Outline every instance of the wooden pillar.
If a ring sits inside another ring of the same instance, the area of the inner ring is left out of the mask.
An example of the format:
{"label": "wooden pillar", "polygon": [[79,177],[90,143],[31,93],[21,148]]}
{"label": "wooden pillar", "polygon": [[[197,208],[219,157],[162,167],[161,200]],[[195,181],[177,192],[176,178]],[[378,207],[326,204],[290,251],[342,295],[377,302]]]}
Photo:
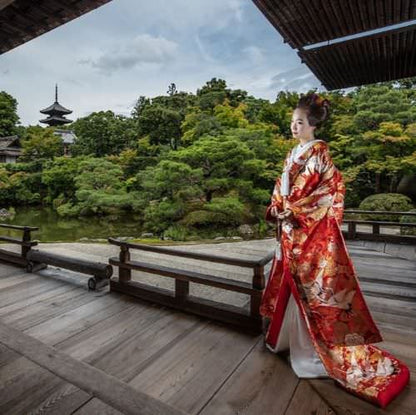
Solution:
{"label": "wooden pillar", "polygon": [[175,279],[175,299],[177,300],[178,304],[182,304],[185,303],[188,297],[189,293],[189,281],[185,281],[177,279]]}
{"label": "wooden pillar", "polygon": [[372,224],[373,230],[373,235],[379,235],[380,233],[380,225],[378,223],[374,223]]}
{"label": "wooden pillar", "polygon": [[[120,251],[119,258],[120,262],[124,263],[128,263],[130,260],[130,254],[128,246],[126,244],[122,244],[120,247]],[[131,270],[120,267],[119,268],[119,282],[127,282],[131,280]]]}
{"label": "wooden pillar", "polygon": [[254,269],[253,281],[252,284],[253,288],[260,290],[259,293],[253,294],[251,297],[250,308],[250,313],[252,317],[260,317],[259,309],[260,311],[261,295],[263,288],[264,290],[265,283],[264,270],[264,266],[262,265],[260,266],[255,266]]}
{"label": "wooden pillar", "polygon": [[349,222],[348,225],[348,231],[347,235],[348,239],[355,239],[356,235],[356,223],[354,222]]}
{"label": "wooden pillar", "polygon": [[[24,227],[22,241],[25,242],[30,242],[31,240],[31,232],[30,228],[26,227]],[[21,250],[21,254],[23,258],[26,258],[27,254],[29,251],[31,247],[30,246],[22,245]]]}

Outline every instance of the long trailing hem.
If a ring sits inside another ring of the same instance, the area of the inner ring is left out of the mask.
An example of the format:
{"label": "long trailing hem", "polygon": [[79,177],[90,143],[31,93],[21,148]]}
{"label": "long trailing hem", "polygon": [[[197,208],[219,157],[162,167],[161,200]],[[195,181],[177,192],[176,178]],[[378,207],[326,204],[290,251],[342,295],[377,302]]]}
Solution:
{"label": "long trailing hem", "polygon": [[[309,344],[315,350],[310,350],[307,346],[300,350],[298,344],[304,342],[302,334],[291,329],[289,342],[291,366],[299,378],[311,378],[330,377],[348,391],[381,407],[385,408],[408,384],[410,376],[409,370],[406,365],[389,353],[373,345],[369,344],[350,346],[327,346],[320,341],[319,337],[310,332],[306,320],[303,320],[304,326],[310,338]],[[266,348],[275,353],[287,349],[287,337],[285,340],[285,322],[290,323],[290,303],[288,299],[291,295],[290,284],[286,282],[281,287],[280,298],[265,336],[265,342]],[[303,319],[305,318],[293,299],[293,307],[297,307],[298,314]],[[282,298],[283,291],[286,298]],[[293,296],[296,300],[296,292]],[[320,360],[319,364],[316,357]],[[325,369],[322,373],[321,368]]]}
{"label": "long trailing hem", "polygon": [[408,368],[391,354],[373,345],[383,340],[371,315],[360,288],[354,267],[347,251],[340,226],[342,222],[345,187],[340,173],[335,167],[329,155],[326,143],[318,142],[310,146],[293,161],[289,156],[285,161],[285,169],[291,190],[285,199],[280,192],[280,179],[276,180],[271,203],[266,212],[266,220],[275,221],[270,209],[275,206],[280,212],[287,208],[293,212],[293,219],[283,221],[281,243],[281,258],[274,257],[269,279],[263,293],[260,314],[271,319],[265,338],[267,348],[275,350],[282,330],[283,320],[291,293],[296,302],[300,315],[303,319],[312,344],[328,375],[347,390],[369,401],[384,407],[405,388],[410,376]]}

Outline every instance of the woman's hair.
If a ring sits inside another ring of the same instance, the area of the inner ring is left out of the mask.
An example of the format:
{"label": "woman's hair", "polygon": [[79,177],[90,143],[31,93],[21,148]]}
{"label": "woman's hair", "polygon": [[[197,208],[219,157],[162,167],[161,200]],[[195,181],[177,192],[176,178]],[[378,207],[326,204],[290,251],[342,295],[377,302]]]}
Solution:
{"label": "woman's hair", "polygon": [[312,93],[307,95],[302,95],[297,104],[296,109],[301,109],[306,111],[309,124],[312,126],[320,127],[321,124],[328,118],[329,114],[329,104],[330,104],[328,99],[324,99],[315,93]]}

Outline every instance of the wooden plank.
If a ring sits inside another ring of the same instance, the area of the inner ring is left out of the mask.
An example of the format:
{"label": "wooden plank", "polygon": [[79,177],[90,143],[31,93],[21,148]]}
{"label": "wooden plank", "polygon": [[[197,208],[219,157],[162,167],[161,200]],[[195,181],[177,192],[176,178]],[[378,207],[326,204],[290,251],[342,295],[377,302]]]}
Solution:
{"label": "wooden plank", "polygon": [[80,331],[84,330],[102,320],[129,307],[133,301],[127,297],[105,295],[101,297],[95,298],[91,301],[67,312],[29,328],[25,333],[49,344],[54,344],[59,342],[70,336],[74,335]]}
{"label": "wooden plank", "polygon": [[24,272],[19,266],[19,268],[14,265],[10,264],[4,263],[0,261],[0,276],[1,278],[16,275]]}
{"label": "wooden plank", "polygon": [[54,386],[58,384],[61,380],[29,360],[23,357],[15,350],[11,349],[18,357],[7,365],[1,367],[0,400],[0,413],[5,414],[28,414],[34,402],[41,401],[49,396]]}
{"label": "wooden plank", "polygon": [[[98,351],[99,357],[91,355],[84,360],[90,362],[99,368],[123,381],[128,382],[160,358],[177,343],[186,337],[200,326],[205,324],[195,317],[180,313],[172,312],[160,308],[158,315],[155,310],[146,319],[138,320],[136,324],[125,327],[119,343],[106,352],[101,347]],[[86,334],[83,338],[79,338],[83,333],[59,345],[75,357],[85,357],[85,353],[91,346],[91,340],[99,342],[99,330]],[[80,398],[79,405],[86,404],[82,409],[81,413],[104,413],[103,404],[95,398],[89,402]],[[100,330],[103,338],[107,336],[112,337],[118,334],[107,329]],[[137,320],[137,316],[132,314],[131,318]]]}
{"label": "wooden plank", "polygon": [[75,359],[43,343],[0,322],[0,342],[24,356],[38,365],[92,395],[97,397],[123,413],[135,415],[143,414],[152,415],[178,415],[184,413],[135,389],[102,371]]}
{"label": "wooden plank", "polygon": [[27,299],[23,299],[12,304],[5,306],[0,306],[0,316],[4,317],[10,314],[22,312],[25,308],[29,308],[33,306],[38,303],[48,302],[50,299],[55,305],[56,303],[52,301],[55,296],[59,297],[65,293],[73,292],[73,296],[75,297],[78,295],[74,293],[80,294],[76,287],[71,286],[67,284],[63,284],[62,286],[54,288],[48,291],[41,293],[38,295]]}
{"label": "wooden plank", "polygon": [[254,334],[259,334],[261,331],[261,318],[252,316],[243,308],[206,299],[188,296],[186,300],[178,303],[176,298],[167,290],[155,287],[150,287],[135,281],[121,283],[115,280],[111,280],[110,285],[112,291],[123,293],[145,300],[153,302],[196,314],[205,317],[225,322],[236,327],[239,327]]}
{"label": "wooden plank", "polygon": [[[150,329],[166,316],[166,310],[155,310],[152,306],[142,307],[135,304],[120,313],[116,314],[77,334],[54,346],[74,358],[96,366],[100,359],[108,357],[113,361],[112,356],[120,354],[124,349],[123,344],[133,336]],[[35,413],[42,412],[42,408],[47,407],[49,413],[61,414],[71,413],[90,400],[91,396],[74,386],[69,391],[66,382],[60,382],[42,402],[34,402],[30,409]],[[130,362],[129,354],[123,354],[123,358],[119,362],[118,367],[132,368],[136,362]],[[105,366],[101,367],[106,373],[110,373]],[[140,340],[135,343],[137,349]],[[154,349],[148,348],[154,354]],[[38,386],[43,389],[43,384]],[[170,323],[174,318],[171,316]]]}
{"label": "wooden plank", "polygon": [[39,281],[39,277],[35,275],[32,275],[20,270],[19,272],[10,273],[9,275],[0,278],[0,292],[6,288],[14,286],[18,284],[24,283],[28,281],[34,280]]}
{"label": "wooden plank", "polygon": [[[280,356],[276,355],[265,348],[262,338],[259,338],[255,346],[236,369],[221,386],[198,414],[203,415],[217,415],[240,414],[248,415],[269,414],[283,414],[290,402],[299,381],[286,360]],[[308,412],[297,412],[303,414]]]}
{"label": "wooden plank", "polygon": [[416,304],[413,302],[406,301],[398,299],[390,299],[367,296],[366,301],[371,311],[391,314],[413,318],[416,314]]}
{"label": "wooden plank", "polygon": [[0,249],[0,261],[6,261],[4,262],[15,264],[19,266],[24,267],[27,265],[27,260],[19,253],[7,251],[3,249]]}
{"label": "wooden plank", "polygon": [[337,415],[331,408],[313,388],[312,388],[307,380],[300,380],[297,388],[295,393],[292,398],[290,404],[284,413],[284,415],[314,414],[315,415]]}
{"label": "wooden plank", "polygon": [[174,344],[148,366],[143,369],[129,382],[133,387],[167,403],[190,413],[198,413],[210,399],[213,394],[218,390],[219,385],[223,384],[236,369],[258,341],[258,337],[232,331],[227,327],[215,323],[210,323],[204,326],[200,326]]}
{"label": "wooden plank", "polygon": [[359,415],[364,414],[379,415],[383,415],[387,413],[393,415],[413,415],[416,402],[416,394],[414,388],[409,386],[397,397],[389,405],[386,409],[382,409],[346,391],[341,387],[336,385],[335,381],[328,379],[312,379],[308,381],[315,390],[328,404],[338,414],[346,415],[354,414]]}
{"label": "wooden plank", "polygon": [[7,306],[14,303],[27,299],[34,297],[40,294],[51,290],[64,284],[60,281],[52,281],[45,279],[41,278],[37,275],[33,275],[33,279],[31,276],[25,277],[17,284],[15,284],[4,289],[0,290],[0,303],[3,306]]}
{"label": "wooden plank", "polygon": [[[172,313],[168,310],[147,305],[136,304],[131,307],[71,337],[56,345],[61,350],[75,358],[83,360],[124,381],[129,380],[180,339],[185,336],[199,324],[196,318],[180,313]],[[68,406],[79,408],[90,400],[90,396],[75,388],[67,394],[67,385],[63,382],[54,388],[43,402],[38,402],[34,412],[41,411],[41,407],[48,406],[48,413],[64,414]],[[106,406],[95,398],[93,405]],[[104,413],[98,410],[93,409],[88,413]],[[44,388],[43,384],[37,387]]]}
{"label": "wooden plank", "polygon": [[[10,313],[6,315],[2,315],[2,309],[0,309],[0,314],[2,317],[3,322],[7,323],[20,330],[27,330],[34,326],[44,323],[53,318],[56,318],[76,308],[87,304],[95,299],[87,292],[77,289],[72,289],[75,287],[66,286],[64,290],[60,293],[52,290],[56,295],[45,300],[37,302]],[[11,305],[21,307],[22,301]],[[52,294],[49,290],[46,294]],[[36,295],[33,299],[38,299]]]}

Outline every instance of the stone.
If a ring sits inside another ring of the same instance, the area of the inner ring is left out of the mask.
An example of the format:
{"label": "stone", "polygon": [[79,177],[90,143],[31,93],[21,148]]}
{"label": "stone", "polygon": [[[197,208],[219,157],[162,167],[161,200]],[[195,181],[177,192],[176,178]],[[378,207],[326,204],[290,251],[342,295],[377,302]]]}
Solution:
{"label": "stone", "polygon": [[254,232],[251,226],[247,224],[243,224],[238,227],[238,232],[241,234],[246,235],[253,234]]}

